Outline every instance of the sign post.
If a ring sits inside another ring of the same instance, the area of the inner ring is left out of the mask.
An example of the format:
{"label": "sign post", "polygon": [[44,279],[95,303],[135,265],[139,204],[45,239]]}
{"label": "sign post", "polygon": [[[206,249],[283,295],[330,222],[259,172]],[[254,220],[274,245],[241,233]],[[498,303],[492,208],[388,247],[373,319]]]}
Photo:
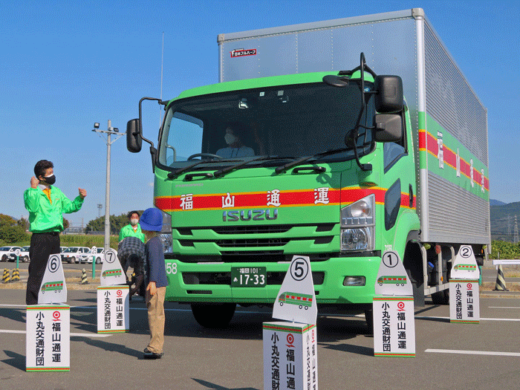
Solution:
{"label": "sign post", "polygon": [[31,305],[27,307],[26,326],[26,372],[70,371],[70,305]]}
{"label": "sign post", "polygon": [[317,353],[317,334],[316,325],[293,323],[279,321],[277,322],[263,322],[263,331],[264,379],[264,390],[287,389],[307,389],[318,390]]}
{"label": "sign post", "polygon": [[16,269],[19,269],[19,263],[20,249],[16,249],[15,251],[16,259]]}
{"label": "sign post", "polygon": [[95,277],[95,265],[96,261],[97,247],[95,246],[93,246],[91,252],[92,250],[93,255],[92,268],[92,278],[94,281]]}
{"label": "sign post", "polygon": [[129,331],[129,286],[100,286],[97,290],[97,301],[98,299],[97,313],[98,333],[125,333]]}
{"label": "sign post", "polygon": [[306,256],[293,256],[287,272],[274,304],[273,317],[291,322],[263,322],[264,385],[264,389],[276,390],[295,389],[318,389],[317,350],[317,330],[316,326],[317,310],[311,267],[310,258]]}
{"label": "sign post", "polygon": [[109,249],[105,254],[105,259],[103,263],[100,278],[101,285],[97,289],[97,303],[98,333],[115,333],[128,332],[130,318],[129,313],[129,287],[126,283],[126,278],[116,253],[113,249]]}
{"label": "sign post", "polygon": [[67,300],[67,290],[60,254],[54,254],[49,256],[38,297],[38,305],[27,305],[26,324],[26,371],[36,372],[47,371],[70,371],[70,306],[65,304]]}
{"label": "sign post", "polygon": [[414,310],[413,288],[398,253],[393,250],[384,252],[376,280],[373,302],[374,356],[379,357],[415,357],[415,333]]}
{"label": "sign post", "polygon": [[450,274],[450,322],[453,323],[479,324],[480,320],[479,289],[479,273],[475,257],[471,246],[463,244],[460,248],[452,267]]}

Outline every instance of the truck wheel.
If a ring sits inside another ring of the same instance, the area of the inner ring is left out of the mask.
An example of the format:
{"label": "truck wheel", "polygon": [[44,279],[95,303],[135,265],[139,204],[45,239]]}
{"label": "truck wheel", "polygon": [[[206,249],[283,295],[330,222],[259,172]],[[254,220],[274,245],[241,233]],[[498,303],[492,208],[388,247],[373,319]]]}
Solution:
{"label": "truck wheel", "polygon": [[99,256],[96,260],[96,264],[100,264],[101,263],[101,259]]}
{"label": "truck wheel", "polygon": [[439,305],[445,305],[449,304],[449,297],[450,297],[449,293],[449,289],[448,289],[435,293],[431,295],[433,303]]}
{"label": "truck wheel", "polygon": [[369,309],[365,310],[365,317],[368,330],[369,334],[373,334],[373,311],[372,309]]}
{"label": "truck wheel", "polygon": [[191,307],[193,315],[198,324],[206,328],[226,328],[229,324],[234,315],[236,307],[236,303],[216,303],[212,304],[192,303]]}
{"label": "truck wheel", "polygon": [[7,262],[8,258],[7,255],[4,254],[1,259],[2,262]]}

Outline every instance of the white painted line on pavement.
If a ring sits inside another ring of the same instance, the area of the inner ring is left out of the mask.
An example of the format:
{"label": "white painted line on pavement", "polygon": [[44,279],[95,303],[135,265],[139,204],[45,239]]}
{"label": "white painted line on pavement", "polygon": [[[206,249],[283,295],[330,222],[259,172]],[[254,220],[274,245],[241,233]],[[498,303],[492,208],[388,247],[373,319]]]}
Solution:
{"label": "white painted line on pavement", "polygon": [[499,307],[491,306],[488,308],[497,309],[520,309],[520,307]]}
{"label": "white painted line on pavement", "polygon": [[[99,338],[104,338],[112,336],[109,334],[99,334],[79,333],[70,333],[71,338],[72,337],[78,337]],[[27,331],[17,330],[4,330],[0,329],[0,333],[15,334],[25,334],[26,332]]]}
{"label": "white painted line on pavement", "polygon": [[[520,319],[500,318],[480,318],[480,321],[505,321],[520,322]],[[419,319],[450,319],[450,317],[432,316],[417,316],[414,318]]]}
{"label": "white painted line on pavement", "polygon": [[509,356],[520,357],[520,353],[508,352],[498,352],[478,351],[474,351],[456,350],[434,349],[428,349],[424,351],[430,353],[440,353],[455,354],[478,355],[482,355],[505,356]]}

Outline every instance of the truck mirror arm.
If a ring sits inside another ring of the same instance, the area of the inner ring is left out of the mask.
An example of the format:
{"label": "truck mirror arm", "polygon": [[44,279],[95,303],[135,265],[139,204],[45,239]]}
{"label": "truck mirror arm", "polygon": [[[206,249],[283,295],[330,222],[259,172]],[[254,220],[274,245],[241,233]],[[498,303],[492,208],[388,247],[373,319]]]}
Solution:
{"label": "truck mirror arm", "polygon": [[143,140],[150,144],[151,146],[150,152],[154,155],[156,153],[152,153],[152,149],[156,151],[154,147],[154,143],[143,136],[142,135],[143,134],[142,129],[142,102],[145,100],[157,101],[159,103],[158,104],[166,106],[168,102],[157,98],[144,97],[140,99],[139,104],[139,123],[141,136]]}

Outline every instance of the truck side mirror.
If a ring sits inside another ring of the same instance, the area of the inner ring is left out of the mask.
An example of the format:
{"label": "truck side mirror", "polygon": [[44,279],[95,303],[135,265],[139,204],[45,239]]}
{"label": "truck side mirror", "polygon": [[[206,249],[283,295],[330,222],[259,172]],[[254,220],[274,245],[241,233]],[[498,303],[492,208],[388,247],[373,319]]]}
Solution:
{"label": "truck side mirror", "polygon": [[375,130],[375,138],[376,142],[395,142],[401,140],[403,134],[402,119],[400,115],[396,114],[379,114],[375,116],[376,129]]}
{"label": "truck side mirror", "polygon": [[127,128],[126,132],[127,138],[127,147],[128,151],[133,153],[137,153],[141,151],[142,143],[142,130],[141,123],[139,119],[133,119],[127,122]]}
{"label": "truck side mirror", "polygon": [[375,96],[375,107],[377,112],[384,113],[393,113],[402,111],[403,107],[403,90],[402,79],[398,76],[376,76],[375,81],[375,89],[377,92]]}

